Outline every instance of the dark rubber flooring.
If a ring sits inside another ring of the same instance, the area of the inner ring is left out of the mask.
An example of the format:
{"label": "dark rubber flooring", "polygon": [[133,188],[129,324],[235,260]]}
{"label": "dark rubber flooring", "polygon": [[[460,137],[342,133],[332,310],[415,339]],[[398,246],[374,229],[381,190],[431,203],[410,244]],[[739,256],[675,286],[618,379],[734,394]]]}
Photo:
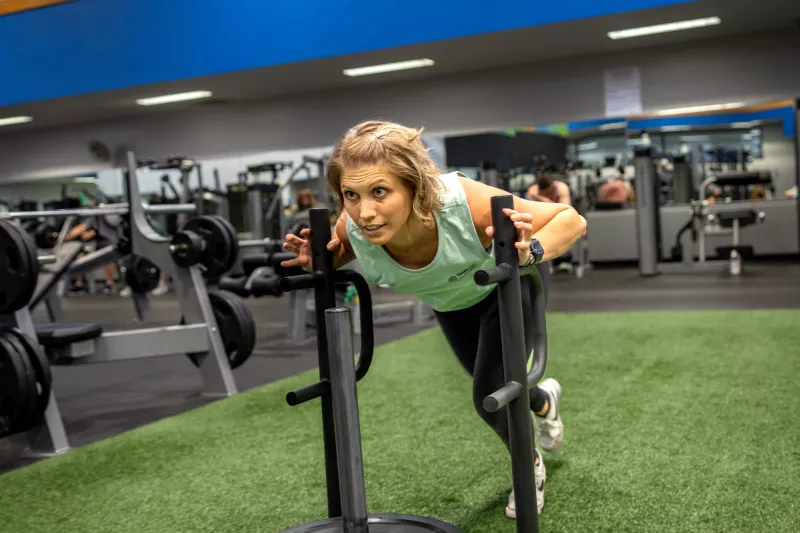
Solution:
{"label": "dark rubber flooring", "polygon": [[[733,278],[717,273],[663,275],[655,278],[641,278],[635,269],[591,270],[581,281],[565,273],[553,276],[548,308],[550,312],[591,312],[736,309],[800,308],[800,266],[796,264],[751,264],[741,277]],[[188,410],[210,401],[201,396],[202,383],[198,373],[184,356],[92,365],[54,368],[54,389],[71,445],[79,447]],[[289,298],[247,300],[258,324],[258,345],[251,359],[233,374],[241,391],[314,368],[317,364],[315,338],[296,344],[286,338]],[[132,327],[133,306],[130,299],[104,296],[82,296],[62,299],[65,315],[71,321],[98,321],[108,330]],[[24,440],[17,436],[0,440],[0,473],[28,464],[35,460],[24,454]],[[176,323],[179,314],[177,301],[169,296],[151,299],[154,322],[165,325]],[[409,323],[375,328],[376,344],[386,343],[419,331],[421,327]],[[397,295],[378,289],[375,294],[376,302],[397,299]],[[436,325],[430,320],[423,328]]]}

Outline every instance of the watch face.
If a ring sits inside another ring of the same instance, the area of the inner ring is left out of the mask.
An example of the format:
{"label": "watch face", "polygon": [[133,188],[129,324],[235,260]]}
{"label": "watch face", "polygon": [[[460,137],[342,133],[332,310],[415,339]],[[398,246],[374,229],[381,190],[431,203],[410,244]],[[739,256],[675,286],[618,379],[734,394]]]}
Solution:
{"label": "watch face", "polygon": [[543,248],[541,244],[538,240],[535,239],[531,241],[530,246],[531,251],[536,255],[540,255],[544,253],[544,252]]}

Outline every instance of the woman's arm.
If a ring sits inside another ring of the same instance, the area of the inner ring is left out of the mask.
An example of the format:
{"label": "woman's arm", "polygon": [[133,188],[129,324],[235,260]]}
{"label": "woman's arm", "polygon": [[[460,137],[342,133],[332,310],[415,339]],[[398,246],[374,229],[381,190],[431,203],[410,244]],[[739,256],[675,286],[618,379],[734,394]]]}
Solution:
{"label": "woman's arm", "polygon": [[[530,214],[533,237],[539,240],[545,252],[542,260],[546,261],[564,255],[586,232],[586,221],[575,209],[568,205],[556,203],[533,202],[514,196],[514,210],[520,213]],[[491,197],[509,194],[505,191],[461,177],[475,226],[484,247],[488,247],[492,240],[485,230],[492,226],[491,213]]]}

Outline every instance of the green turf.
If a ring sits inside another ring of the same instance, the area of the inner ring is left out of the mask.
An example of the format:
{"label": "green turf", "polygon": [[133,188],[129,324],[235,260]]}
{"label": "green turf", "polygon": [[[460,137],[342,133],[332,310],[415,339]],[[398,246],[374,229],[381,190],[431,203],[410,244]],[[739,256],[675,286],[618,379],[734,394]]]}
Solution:
{"label": "green turf", "polygon": [[[584,314],[554,314],[549,317],[551,356],[549,374],[562,380],[566,443],[560,452],[544,455],[548,470],[547,502],[541,519],[543,532],[722,533],[745,532],[798,532],[800,523],[800,311],[757,311],[743,312]],[[291,409],[283,403],[286,390],[313,381],[311,372],[140,429],[0,477],[0,531],[12,533],[211,533],[268,533],[325,516],[325,500],[318,402]],[[454,523],[468,533],[514,532],[514,524],[502,516],[510,481],[509,460],[500,442],[472,412],[470,382],[449,351],[439,331],[434,329],[381,348],[369,376],[360,386],[363,441],[369,507],[372,512],[402,512],[434,516]]]}

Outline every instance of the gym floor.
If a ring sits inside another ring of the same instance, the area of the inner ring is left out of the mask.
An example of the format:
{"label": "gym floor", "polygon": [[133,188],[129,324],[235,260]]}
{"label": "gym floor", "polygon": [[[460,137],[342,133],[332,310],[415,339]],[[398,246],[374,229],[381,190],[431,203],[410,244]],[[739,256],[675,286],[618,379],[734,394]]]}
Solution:
{"label": "gym floor", "polygon": [[[792,424],[800,399],[785,387],[799,380],[797,310],[771,314],[762,310],[800,308],[800,268],[794,263],[754,263],[737,279],[714,273],[665,275],[650,279],[641,279],[635,269],[592,270],[581,281],[565,274],[553,276],[548,311],[553,376],[565,379],[565,416],[571,436],[570,449],[549,460],[548,501],[544,517],[550,531],[716,531],[720,530],[789,531],[800,521],[798,478],[800,458],[787,443],[800,439],[800,431]],[[288,298],[248,300],[258,325],[258,345],[252,358],[234,373],[239,389],[260,389],[224,402],[209,402],[200,395],[201,379],[184,356],[109,364],[54,368],[55,392],[72,446],[81,447],[115,436],[110,440],[23,469],[35,460],[21,455],[19,438],[0,440],[0,495],[12,531],[242,531],[240,522],[212,518],[205,510],[187,523],[172,510],[168,517],[149,516],[143,508],[175,502],[177,495],[139,494],[134,482],[126,501],[143,509],[112,518],[97,511],[86,517],[59,518],[35,521],[9,501],[22,504],[45,489],[25,488],[26,480],[48,485],[48,476],[73,476],[78,465],[97,464],[100,476],[125,468],[129,461],[113,453],[150,453],[133,442],[145,441],[152,447],[186,446],[185,457],[200,453],[169,431],[187,431],[187,424],[204,416],[221,424],[194,430],[213,451],[215,441],[230,438],[261,450],[248,460],[259,460],[260,475],[282,480],[288,491],[262,510],[279,516],[260,517],[247,509],[246,524],[269,531],[323,516],[324,510],[320,471],[319,414],[312,409],[291,410],[280,402],[288,389],[311,381],[316,363],[315,338],[299,344],[286,340]],[[418,475],[395,457],[373,453],[371,464],[393,481],[381,489],[377,474],[367,476],[371,510],[430,514],[454,522],[467,532],[513,531],[511,523],[500,520],[510,472],[502,451],[471,414],[468,381],[456,371],[440,402],[458,402],[458,425],[451,430],[478,433],[474,441],[452,440],[432,446]],[[384,431],[397,433],[390,444],[413,454],[413,443],[436,441],[434,433],[413,436],[406,416],[431,417],[430,409],[405,395],[404,376],[423,351],[434,360],[431,372],[454,371],[451,359],[431,353],[447,351],[439,335],[432,320],[424,326],[402,325],[376,328],[376,344],[384,345],[371,375],[377,374],[363,397],[364,418],[365,456]],[[132,301],[120,297],[86,296],[63,299],[64,313],[72,321],[99,321],[109,329],[132,327]],[[283,422],[263,425],[261,439],[236,431],[236,438],[217,433],[231,430],[222,416],[236,407],[250,409],[249,430],[261,398],[265,414]],[[627,426],[612,406],[630,393],[611,383],[621,378],[630,391],[657,394],[647,406],[637,406],[635,424],[653,424],[653,415],[669,421],[649,428]],[[210,492],[222,498],[239,498],[235,487],[257,482],[243,474],[241,480],[208,479],[198,464],[197,472],[181,479],[216,485]],[[298,449],[307,486],[295,485],[282,465],[296,460],[271,453],[282,438]],[[686,505],[684,498],[699,481],[673,486],[696,474],[712,484],[691,495],[708,501],[692,503],[688,520],[666,505]],[[173,324],[179,307],[173,298],[152,298],[154,323]],[[714,415],[721,407],[732,410],[733,420],[709,422],[697,414],[688,421],[676,417],[684,398],[686,408]],[[734,401],[742,394],[756,405],[740,407],[756,418],[768,417],[772,427],[741,421]],[[625,455],[628,473],[592,466],[597,459],[609,460],[617,453]],[[694,448],[693,470],[669,464],[669,455]],[[690,389],[674,380],[696,381],[706,376],[710,385],[696,399],[685,396]],[[753,478],[756,471],[764,473],[763,454],[771,453],[773,483]],[[480,462],[480,452],[491,458],[497,472],[488,472],[484,465],[470,472],[469,456]],[[75,495],[81,505],[90,505],[104,485],[93,478],[92,495]],[[624,499],[605,509],[585,502],[588,497]],[[420,431],[449,431],[446,421],[430,419]],[[758,412],[770,401],[757,395],[770,393],[776,388],[775,413]],[[615,478],[617,495],[602,494],[605,475]],[[612,350],[603,346],[610,331],[626,341]],[[417,478],[426,476],[455,485],[437,489]],[[164,468],[156,459],[184,451],[159,450],[149,467]],[[582,519],[563,517],[569,507],[587,510]],[[660,502],[648,500],[654,488],[671,495]],[[729,460],[738,451],[761,466]],[[648,368],[659,374],[666,367],[672,368],[660,382],[646,373]],[[395,299],[399,296],[377,289],[376,301]],[[424,385],[423,370],[414,366],[414,379]],[[54,482],[52,498],[68,489]],[[597,405],[611,402],[612,410],[604,415]],[[646,438],[676,441],[662,447]],[[247,504],[243,500],[225,507],[229,512]],[[758,390],[747,391],[747,381],[760,382]],[[470,491],[448,494],[466,482]],[[726,508],[738,519],[720,518]],[[696,409],[701,396],[711,407]],[[677,364],[697,365],[697,374]],[[645,513],[663,513],[647,523]],[[755,431],[731,440],[733,432]],[[385,398],[368,400],[369,394],[381,393]],[[386,416],[403,417],[396,426]],[[773,508],[780,517],[766,514],[765,508]],[[238,453],[232,441],[221,444]],[[575,429],[581,421],[592,429]],[[591,495],[578,492],[588,484]],[[443,410],[455,417],[453,405]],[[193,414],[169,418],[192,409]],[[746,501],[747,511],[734,505]],[[290,378],[266,388],[261,385]],[[738,442],[728,451],[718,448]],[[396,387],[398,395],[386,397]]]}

